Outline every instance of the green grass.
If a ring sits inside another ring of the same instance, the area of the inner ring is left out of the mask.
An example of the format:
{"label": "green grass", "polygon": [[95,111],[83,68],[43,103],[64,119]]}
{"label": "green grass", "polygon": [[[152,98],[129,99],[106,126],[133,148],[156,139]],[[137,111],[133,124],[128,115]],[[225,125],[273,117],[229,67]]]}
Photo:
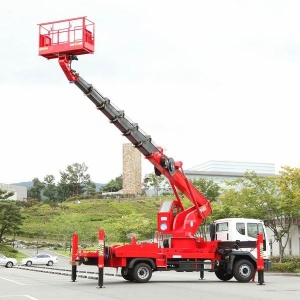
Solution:
{"label": "green grass", "polygon": [[[4,237],[9,245],[14,239],[19,241],[27,247],[33,246],[46,247],[51,249],[63,255],[71,256],[69,248],[72,236],[75,233],[79,234],[79,239],[80,247],[94,249],[98,243],[98,229],[105,229],[106,245],[125,242],[119,234],[120,228],[127,228],[129,233],[136,231],[140,239],[152,238],[152,234],[156,231],[156,224],[157,212],[162,200],[157,200],[153,198],[135,198],[133,199],[122,199],[118,200],[112,199],[98,200],[82,199],[80,204],[75,201],[63,203],[61,206],[54,207],[43,203],[30,207],[22,207],[23,224],[20,231],[14,237],[10,235],[5,235]],[[11,247],[0,244],[0,252],[9,257],[15,257],[18,261],[27,256]],[[145,229],[140,229],[140,223],[150,225]],[[147,236],[142,236],[146,232]]]}
{"label": "green grass", "polygon": [[71,254],[69,250],[54,250],[56,251],[52,251],[56,253],[67,257],[71,257]]}
{"label": "green grass", "polygon": [[18,251],[18,250],[13,248],[10,246],[3,244],[0,243],[0,253],[8,257],[15,258],[16,258],[19,263],[20,261],[20,260],[26,257],[28,257],[27,255],[23,253]]}
{"label": "green grass", "polygon": [[[157,212],[162,201],[151,198],[134,198],[132,199],[104,199],[95,200],[85,199],[81,199],[80,205],[75,201],[63,203],[61,206],[54,207],[47,204],[40,204],[30,207],[23,207],[21,212],[23,217],[23,224],[20,231],[16,235],[16,240],[21,240],[27,244],[40,244],[55,248],[63,248],[71,239],[73,233],[79,233],[79,242],[82,244],[93,244],[97,243],[98,229],[104,229],[106,234],[106,240],[107,244],[126,242],[124,237],[119,234],[121,228],[137,234],[138,239],[145,239],[152,238],[156,230],[156,224]],[[145,228],[140,228],[140,224],[147,224]]]}

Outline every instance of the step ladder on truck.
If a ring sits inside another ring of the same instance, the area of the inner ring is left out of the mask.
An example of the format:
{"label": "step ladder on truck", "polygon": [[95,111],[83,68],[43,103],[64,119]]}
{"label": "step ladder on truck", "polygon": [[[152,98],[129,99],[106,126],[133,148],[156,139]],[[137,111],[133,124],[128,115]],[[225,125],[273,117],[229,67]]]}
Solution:
{"label": "step ladder on truck", "polygon": [[[68,80],[81,90],[109,120],[144,156],[154,167],[155,175],[164,176],[168,179],[174,194],[174,199],[162,202],[157,215],[157,228],[156,239],[150,242],[139,242],[132,238],[130,244],[105,246],[105,232],[101,229],[98,233],[99,248],[95,250],[79,250],[79,238],[77,234],[73,233],[71,262],[72,268],[72,281],[76,281],[77,267],[81,264],[98,266],[98,287],[103,287],[103,267],[120,268],[122,277],[126,280],[141,283],[149,282],[153,272],[173,270],[179,272],[199,271],[200,279],[204,279],[204,271],[214,272],[217,278],[226,282],[234,277],[238,282],[248,282],[254,279],[257,271],[259,284],[264,284],[264,271],[272,266],[269,259],[270,251],[265,226],[262,220],[229,218],[215,221],[210,227],[210,241],[196,235],[199,226],[211,212],[210,202],[189,180],[185,175],[182,162],[167,156],[162,147],[156,145],[149,136],[142,131],[137,124],[129,120],[123,111],[114,106],[108,98],[100,94],[93,85],[85,81],[72,67],[72,61],[78,60],[78,56],[86,54],[93,54],[95,49],[95,24],[85,17],[75,18],[39,24],[39,55],[49,60],[57,59],[59,64]],[[183,205],[179,193],[184,194],[191,202],[191,206],[186,209]]]}

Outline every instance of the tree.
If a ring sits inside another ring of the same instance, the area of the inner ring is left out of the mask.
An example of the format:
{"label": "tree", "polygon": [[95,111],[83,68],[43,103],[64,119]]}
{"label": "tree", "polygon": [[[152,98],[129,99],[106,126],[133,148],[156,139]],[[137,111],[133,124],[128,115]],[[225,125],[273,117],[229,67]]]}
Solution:
{"label": "tree", "polygon": [[117,233],[115,239],[120,242],[125,243],[132,237],[136,237],[138,239],[152,239],[155,231],[156,223],[152,220],[150,220],[144,216],[144,215],[132,212],[131,213],[123,216],[116,222],[112,225],[113,231]]}
{"label": "tree", "polygon": [[[219,185],[212,180],[211,180],[204,178],[198,178],[200,179],[195,179],[190,182],[205,196],[205,197],[211,201],[216,201],[220,194],[220,189]],[[207,223],[209,222],[209,218],[206,218],[202,224],[200,226],[198,230],[198,234],[205,238],[206,238],[206,231]]]}
{"label": "tree", "polygon": [[84,193],[87,195],[94,195],[96,192],[96,184],[93,182],[91,181],[87,183],[86,184],[84,188]]}
{"label": "tree", "polygon": [[53,203],[57,202],[57,188],[55,182],[55,177],[52,175],[47,175],[44,177],[44,181],[43,183],[44,187],[43,191],[43,195],[49,199],[47,200],[51,203]]}
{"label": "tree", "polygon": [[122,190],[123,186],[123,176],[121,175],[110,181],[109,182],[109,183],[102,187],[102,191],[105,192],[117,192],[121,190]]}
{"label": "tree", "polygon": [[0,202],[0,242],[2,242],[3,236],[6,233],[13,233],[17,230],[19,229],[22,224],[22,217],[20,211],[21,209],[14,201],[2,200]]}
{"label": "tree", "polygon": [[[285,247],[286,247],[289,240],[290,228],[292,224],[300,219],[300,168],[283,167],[280,172],[280,176],[277,178],[277,182],[281,197],[276,210],[274,214],[276,218],[274,218],[273,223],[271,223],[275,237],[278,239],[280,250],[280,259],[283,256]],[[285,243],[283,244],[282,238],[280,238],[285,236]],[[279,224],[280,231],[275,230]]]}
{"label": "tree", "polygon": [[278,177],[278,182],[279,188],[282,194],[286,199],[282,204],[282,208],[287,211],[290,218],[299,219],[300,217],[300,168],[283,167],[280,173],[280,177]]}
{"label": "tree", "polygon": [[220,188],[218,184],[217,184],[212,180],[211,180],[204,178],[199,178],[201,179],[196,179],[192,180],[192,184],[208,199],[211,201],[215,201],[219,196],[220,194]]}
{"label": "tree", "polygon": [[88,169],[88,167],[84,164],[86,163],[78,164],[80,163],[75,163],[72,165],[67,166],[67,168],[65,172],[60,171],[61,179],[62,183],[68,185],[68,196],[73,196],[77,195],[78,196],[83,194],[86,187],[91,185],[91,182],[90,175],[86,173]]}
{"label": "tree", "polygon": [[214,217],[220,218],[227,217],[241,217],[262,219],[274,234],[276,240],[279,244],[280,260],[281,262],[284,255],[284,251],[288,243],[290,228],[294,219],[299,217],[299,213],[300,207],[299,202],[300,188],[299,184],[300,180],[300,171],[288,168],[283,171],[279,177],[274,176],[270,177],[259,176],[254,172],[246,173],[244,178],[228,183],[229,189],[224,189],[221,200],[214,208]]}
{"label": "tree", "polygon": [[166,178],[163,176],[158,176],[154,173],[148,173],[150,174],[146,174],[144,180],[144,184],[150,186],[154,188],[156,197],[157,199],[159,195],[159,191],[162,189],[166,189],[166,184],[168,184]]}
{"label": "tree", "polygon": [[68,183],[69,182],[68,178],[68,174],[62,172],[60,181],[57,185],[57,198],[59,202],[63,202],[64,201],[71,196],[71,192],[70,187]]}
{"label": "tree", "polygon": [[1,190],[0,188],[0,200],[3,199],[1,200],[6,200],[10,198],[10,197],[14,195],[14,192],[9,192],[6,190]]}
{"label": "tree", "polygon": [[32,187],[28,189],[28,199],[37,199],[39,201],[43,200],[42,199],[42,195],[44,187],[44,184],[37,178],[32,179],[33,185]]}

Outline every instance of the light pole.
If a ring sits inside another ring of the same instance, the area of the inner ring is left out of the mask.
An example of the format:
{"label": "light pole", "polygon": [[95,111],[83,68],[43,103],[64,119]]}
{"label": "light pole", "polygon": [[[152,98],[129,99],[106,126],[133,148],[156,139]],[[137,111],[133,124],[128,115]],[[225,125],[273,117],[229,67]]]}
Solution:
{"label": "light pole", "polygon": [[38,246],[39,240],[39,236],[37,236],[36,250],[36,254],[38,254]]}

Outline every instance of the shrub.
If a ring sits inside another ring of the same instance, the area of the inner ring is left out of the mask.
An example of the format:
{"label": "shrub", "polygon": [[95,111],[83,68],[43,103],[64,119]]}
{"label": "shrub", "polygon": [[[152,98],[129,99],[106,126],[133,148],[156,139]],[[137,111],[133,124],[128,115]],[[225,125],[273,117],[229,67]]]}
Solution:
{"label": "shrub", "polygon": [[298,265],[293,262],[284,262],[280,263],[273,263],[272,265],[272,269],[270,269],[274,272],[283,272],[283,273],[287,272],[291,273],[296,272],[297,266]]}
{"label": "shrub", "polygon": [[300,256],[285,256],[282,261],[282,262],[279,261],[279,257],[273,257],[271,258],[272,262],[272,266],[271,271],[274,272],[291,272],[289,273],[299,272],[300,268]]}

